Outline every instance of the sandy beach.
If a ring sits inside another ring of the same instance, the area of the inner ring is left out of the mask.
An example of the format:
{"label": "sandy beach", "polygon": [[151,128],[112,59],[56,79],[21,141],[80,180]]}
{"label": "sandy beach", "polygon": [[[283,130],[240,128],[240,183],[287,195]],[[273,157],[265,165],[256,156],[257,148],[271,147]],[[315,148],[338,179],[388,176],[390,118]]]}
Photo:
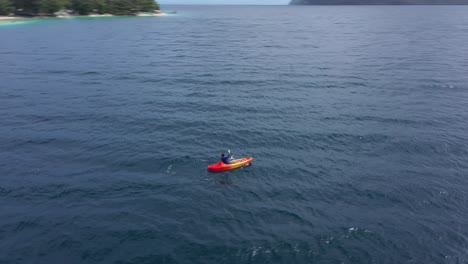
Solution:
{"label": "sandy beach", "polygon": [[165,16],[169,14],[165,13],[160,13],[156,14],[152,13],[139,13],[135,16],[146,16],[144,17],[151,16]]}
{"label": "sandy beach", "polygon": [[[83,16],[80,17],[111,17],[115,15],[109,14],[92,14],[91,15]],[[75,16],[69,16],[72,17],[77,17]]]}
{"label": "sandy beach", "polygon": [[0,16],[0,20],[12,20],[23,19],[27,19],[23,17],[5,16]]}

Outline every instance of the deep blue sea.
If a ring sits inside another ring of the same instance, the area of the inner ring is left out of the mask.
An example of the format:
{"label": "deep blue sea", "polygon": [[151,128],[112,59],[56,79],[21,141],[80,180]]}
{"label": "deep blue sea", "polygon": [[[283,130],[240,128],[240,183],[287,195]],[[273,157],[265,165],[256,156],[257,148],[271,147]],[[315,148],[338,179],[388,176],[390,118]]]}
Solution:
{"label": "deep blue sea", "polygon": [[[65,264],[86,263],[147,264],[170,263],[417,263],[468,263],[468,6],[164,6],[179,13],[164,17],[129,17],[90,19],[57,19],[0,25],[0,264]],[[253,166],[224,173],[209,173],[206,168],[230,148],[235,157],[254,156]]]}

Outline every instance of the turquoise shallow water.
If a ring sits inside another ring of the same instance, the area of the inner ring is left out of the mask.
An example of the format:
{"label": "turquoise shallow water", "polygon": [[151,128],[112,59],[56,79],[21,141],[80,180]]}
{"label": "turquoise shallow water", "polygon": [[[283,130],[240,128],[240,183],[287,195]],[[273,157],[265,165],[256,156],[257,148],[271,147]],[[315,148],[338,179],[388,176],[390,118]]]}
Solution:
{"label": "turquoise shallow water", "polygon": [[[228,7],[212,6],[177,6],[178,15],[167,17],[51,20],[0,29],[0,263],[467,263],[467,245],[468,99],[468,8],[459,6],[377,6],[342,7],[282,6]],[[247,168],[220,174],[207,173],[206,167],[228,148],[238,157],[254,155],[255,163]]]}
{"label": "turquoise shallow water", "polygon": [[0,27],[15,26],[21,25],[30,24],[41,22],[43,22],[43,19],[12,19],[10,20],[0,20]]}

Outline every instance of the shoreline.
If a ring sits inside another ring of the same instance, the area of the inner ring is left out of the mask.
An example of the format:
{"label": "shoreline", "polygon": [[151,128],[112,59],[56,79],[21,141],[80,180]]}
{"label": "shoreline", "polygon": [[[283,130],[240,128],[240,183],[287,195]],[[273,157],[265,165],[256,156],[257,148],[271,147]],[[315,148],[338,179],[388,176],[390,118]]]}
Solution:
{"label": "shoreline", "polygon": [[157,14],[145,13],[138,13],[134,15],[122,15],[102,14],[80,15],[55,16],[36,16],[32,17],[12,16],[0,16],[0,21],[19,20],[39,19],[43,19],[64,18],[90,18],[111,17],[127,17],[131,16],[140,17],[147,17],[166,16],[170,14],[162,12]]}
{"label": "shoreline", "polygon": [[9,20],[24,19],[28,19],[25,17],[9,16],[0,16],[0,20]]}

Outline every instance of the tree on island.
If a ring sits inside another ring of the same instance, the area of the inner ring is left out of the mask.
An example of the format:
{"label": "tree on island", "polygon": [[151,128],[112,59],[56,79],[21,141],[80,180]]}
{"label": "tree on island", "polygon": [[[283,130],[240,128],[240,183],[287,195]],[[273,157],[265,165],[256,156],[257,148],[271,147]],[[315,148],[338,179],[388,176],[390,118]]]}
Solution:
{"label": "tree on island", "polygon": [[38,13],[40,0],[13,0],[15,10],[18,12],[19,11],[25,13],[29,13],[33,14]]}
{"label": "tree on island", "polygon": [[117,15],[131,15],[140,12],[150,12],[154,10],[159,10],[160,8],[157,2],[153,0],[0,0],[0,15],[10,13],[16,10],[17,13],[21,14],[36,15],[41,13],[46,14],[51,14],[64,9],[72,10],[72,11],[81,15],[87,15],[93,13],[103,14],[106,13]]}
{"label": "tree on island", "polygon": [[39,4],[39,11],[42,13],[52,14],[56,12],[65,8],[69,3],[67,0],[41,0]]}
{"label": "tree on island", "polygon": [[158,10],[160,9],[159,5],[156,1],[152,0],[139,0],[139,7],[141,11],[145,12],[149,12],[154,10]]}
{"label": "tree on island", "polygon": [[153,0],[71,0],[71,9],[82,15],[87,15],[94,12],[101,14],[108,13],[116,15],[129,15],[134,14],[140,12],[149,12],[160,9],[159,5]]}
{"label": "tree on island", "polygon": [[8,15],[14,11],[13,3],[9,0],[0,0],[0,15]]}

